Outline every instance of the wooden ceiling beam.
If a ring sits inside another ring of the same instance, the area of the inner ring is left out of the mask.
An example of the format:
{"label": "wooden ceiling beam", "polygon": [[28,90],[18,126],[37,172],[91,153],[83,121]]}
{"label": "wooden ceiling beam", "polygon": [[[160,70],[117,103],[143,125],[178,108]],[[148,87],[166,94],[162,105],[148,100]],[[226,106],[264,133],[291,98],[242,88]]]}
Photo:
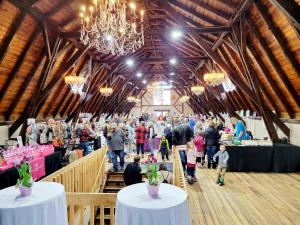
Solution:
{"label": "wooden ceiling beam", "polygon": [[[7,78],[0,93],[0,103],[3,98],[5,94],[10,86],[12,82],[18,73],[23,63],[26,58],[26,56],[35,39],[36,39],[39,34],[39,29],[35,29],[30,38],[27,42],[21,53],[16,62],[14,66],[11,70],[7,77]],[[2,52],[2,49],[1,50]]]}
{"label": "wooden ceiling beam", "polygon": [[62,0],[49,11],[45,14],[45,17],[50,17],[52,16],[58,12],[64,7],[68,5],[72,2],[74,2],[74,0]]}
{"label": "wooden ceiling beam", "polygon": [[[294,55],[288,47],[287,42],[284,37],[280,28],[276,26],[272,19],[272,17],[268,14],[268,10],[267,9],[260,1],[255,1],[255,5],[260,15],[262,16],[263,20],[268,27],[271,32],[276,40],[285,56],[293,68],[299,79],[300,77],[300,65]],[[298,8],[300,9],[299,5]],[[300,10],[299,13],[300,15]]]}
{"label": "wooden ceiling beam", "polygon": [[290,22],[291,21],[294,26],[300,31],[300,7],[298,3],[294,0],[270,0],[287,18]]}
{"label": "wooden ceiling beam", "polygon": [[280,78],[286,89],[288,91],[292,98],[294,100],[298,107],[300,107],[300,97],[290,80],[287,77],[285,73],[273,53],[268,46],[268,45],[264,39],[259,32],[256,26],[251,20],[247,20],[247,25],[251,32],[255,37],[258,41],[264,53],[267,57],[268,59],[271,63],[276,72]]}
{"label": "wooden ceiling beam", "polygon": [[9,46],[13,38],[21,26],[22,23],[26,15],[27,14],[23,11],[22,10],[20,16],[19,14],[16,20],[13,24],[11,28],[10,28],[7,36],[5,37],[3,42],[1,46],[0,57],[0,64],[1,64],[9,48]]}
{"label": "wooden ceiling beam", "polygon": [[[166,0],[165,3],[170,3],[174,6],[178,7],[182,10],[183,10],[204,21],[214,26],[215,26],[226,25],[221,23],[220,23],[215,20],[208,17],[198,12],[193,9],[188,7],[184,4],[175,0]],[[169,13],[168,11],[165,12]]]}

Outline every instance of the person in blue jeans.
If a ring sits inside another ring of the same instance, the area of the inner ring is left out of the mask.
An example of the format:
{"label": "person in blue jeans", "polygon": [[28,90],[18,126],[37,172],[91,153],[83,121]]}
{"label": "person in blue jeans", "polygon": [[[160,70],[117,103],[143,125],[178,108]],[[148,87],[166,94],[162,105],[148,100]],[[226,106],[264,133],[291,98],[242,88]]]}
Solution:
{"label": "person in blue jeans", "polygon": [[208,163],[208,168],[212,168],[210,167],[216,168],[216,164],[213,161],[213,157],[216,152],[216,146],[218,145],[218,141],[220,137],[219,133],[215,127],[214,123],[212,121],[208,124],[208,128],[205,131],[205,141],[206,151]]}
{"label": "person in blue jeans", "polygon": [[124,170],[124,161],[125,153],[124,148],[125,144],[126,136],[123,130],[119,128],[118,128],[116,123],[113,123],[111,126],[111,132],[112,133],[108,134],[108,140],[110,140],[111,156],[113,164],[113,167],[112,172],[117,172],[118,170],[118,166],[117,157],[121,158],[120,159],[120,164],[121,170]]}

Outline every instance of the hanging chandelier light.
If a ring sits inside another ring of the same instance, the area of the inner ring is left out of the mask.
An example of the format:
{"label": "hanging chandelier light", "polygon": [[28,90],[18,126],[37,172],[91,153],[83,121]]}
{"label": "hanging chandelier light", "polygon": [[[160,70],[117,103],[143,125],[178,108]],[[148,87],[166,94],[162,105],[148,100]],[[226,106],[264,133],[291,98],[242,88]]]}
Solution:
{"label": "hanging chandelier light", "polygon": [[141,102],[141,99],[135,98],[134,102],[136,103],[136,104]]}
{"label": "hanging chandelier light", "polygon": [[71,75],[68,75],[64,77],[64,80],[66,84],[70,87],[72,93],[82,95],[84,94],[82,90],[85,83],[85,78],[81,76],[75,76],[77,75],[73,72],[72,71]]}
{"label": "hanging chandelier light", "polygon": [[204,74],[204,81],[208,84],[212,86],[217,86],[221,84],[224,80],[225,78],[225,74],[221,72],[217,72],[214,71]]}
{"label": "hanging chandelier light", "polygon": [[125,55],[131,52],[134,52],[144,45],[144,30],[143,21],[144,11],[140,10],[140,17],[136,13],[136,5],[130,2],[129,6],[130,10],[127,10],[127,5],[125,0],[93,0],[92,4],[88,4],[81,7],[80,11],[81,23],[81,37],[80,39],[84,45],[88,45],[90,47],[95,47],[100,52],[104,54],[121,55]]}
{"label": "hanging chandelier light", "polygon": [[111,95],[113,93],[113,89],[108,87],[103,87],[99,89],[100,93],[105,96],[107,97]]}
{"label": "hanging chandelier light", "polygon": [[131,102],[135,102],[135,98],[136,97],[131,96],[127,97],[127,101],[133,103]]}
{"label": "hanging chandelier light", "polygon": [[195,95],[199,95],[203,93],[204,91],[204,87],[202,86],[193,86],[192,85],[191,90]]}
{"label": "hanging chandelier light", "polygon": [[185,95],[180,98],[179,99],[180,102],[183,103],[189,101],[190,97],[186,95]]}

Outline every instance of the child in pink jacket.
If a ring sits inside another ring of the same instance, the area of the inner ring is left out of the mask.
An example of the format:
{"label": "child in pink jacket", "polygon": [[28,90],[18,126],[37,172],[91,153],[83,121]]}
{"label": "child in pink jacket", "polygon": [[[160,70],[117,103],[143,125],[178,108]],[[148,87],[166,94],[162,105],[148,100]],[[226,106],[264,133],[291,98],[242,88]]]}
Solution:
{"label": "child in pink jacket", "polygon": [[197,151],[197,156],[196,160],[198,167],[200,167],[200,163],[203,167],[205,159],[204,150],[204,132],[200,131],[197,131],[196,135],[193,141]]}

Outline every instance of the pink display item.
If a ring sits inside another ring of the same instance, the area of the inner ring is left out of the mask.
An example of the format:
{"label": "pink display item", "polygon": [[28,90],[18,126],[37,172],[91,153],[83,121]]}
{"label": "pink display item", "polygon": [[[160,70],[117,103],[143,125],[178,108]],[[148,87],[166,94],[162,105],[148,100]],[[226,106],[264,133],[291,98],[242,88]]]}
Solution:
{"label": "pink display item", "polygon": [[150,185],[146,180],[146,184],[148,191],[148,193],[150,197],[156,199],[158,198],[159,188],[160,187],[160,183],[159,182],[156,186]]}
{"label": "pink display item", "polygon": [[36,180],[46,175],[45,168],[45,161],[44,157],[40,157],[42,158],[35,159],[30,161],[31,172],[33,180]]}
{"label": "pink display item", "polygon": [[22,186],[19,186],[20,193],[22,197],[24,197],[28,196],[32,194],[32,187],[27,187],[20,185]]}

